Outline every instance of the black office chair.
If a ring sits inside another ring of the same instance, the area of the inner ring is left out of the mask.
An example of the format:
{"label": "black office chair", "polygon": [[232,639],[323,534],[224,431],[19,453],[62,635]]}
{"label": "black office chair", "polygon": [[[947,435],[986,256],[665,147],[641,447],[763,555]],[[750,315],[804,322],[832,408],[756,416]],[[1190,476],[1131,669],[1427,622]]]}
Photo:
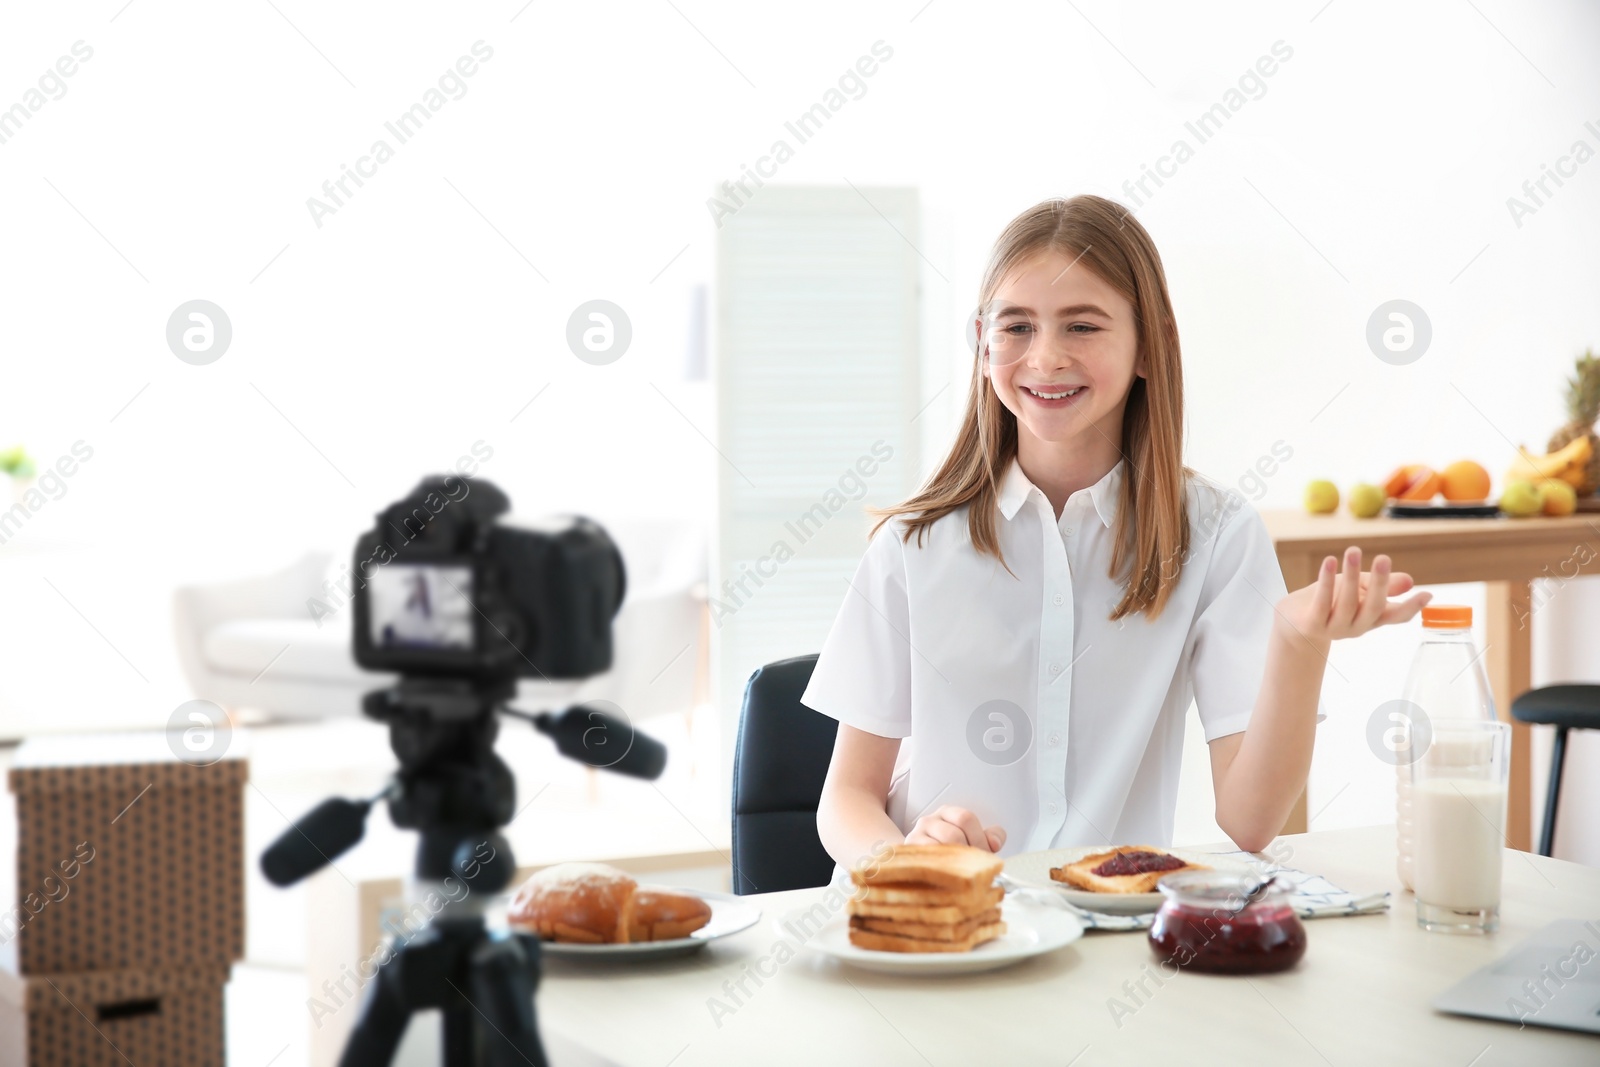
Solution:
{"label": "black office chair", "polygon": [[1539,855],[1550,856],[1552,847],[1568,733],[1569,729],[1600,729],[1600,684],[1568,684],[1534,688],[1515,698],[1511,706],[1511,715],[1519,721],[1531,724],[1551,725],[1556,728],[1550,769],[1546,804],[1538,849]]}
{"label": "black office chair", "polygon": [[737,740],[732,787],[732,857],[734,890],[739,895],[823,886],[831,879],[834,862],[822,846],[816,827],[816,814],[837,731],[838,722],[799,703],[818,657],[813,653],[768,664],[753,673],[746,687]]}

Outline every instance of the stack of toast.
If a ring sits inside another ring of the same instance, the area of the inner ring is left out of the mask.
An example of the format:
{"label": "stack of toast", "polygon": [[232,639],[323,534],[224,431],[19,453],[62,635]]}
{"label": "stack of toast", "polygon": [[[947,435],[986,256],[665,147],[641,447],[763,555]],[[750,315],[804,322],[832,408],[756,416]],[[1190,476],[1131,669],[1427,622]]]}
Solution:
{"label": "stack of toast", "polygon": [[963,953],[1006,932],[999,905],[1005,891],[993,881],[1002,868],[1002,860],[991,852],[964,845],[901,845],[871,867],[855,869],[851,877],[857,888],[848,905],[850,943],[864,949],[908,953]]}

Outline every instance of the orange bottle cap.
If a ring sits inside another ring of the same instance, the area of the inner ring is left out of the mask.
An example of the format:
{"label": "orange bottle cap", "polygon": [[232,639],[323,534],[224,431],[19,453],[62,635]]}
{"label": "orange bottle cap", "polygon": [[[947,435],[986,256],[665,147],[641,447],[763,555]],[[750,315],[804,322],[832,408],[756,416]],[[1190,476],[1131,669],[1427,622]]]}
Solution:
{"label": "orange bottle cap", "polygon": [[1472,620],[1472,610],[1471,606],[1455,605],[1430,605],[1423,606],[1421,613],[1423,627],[1432,628],[1455,628],[1470,627]]}

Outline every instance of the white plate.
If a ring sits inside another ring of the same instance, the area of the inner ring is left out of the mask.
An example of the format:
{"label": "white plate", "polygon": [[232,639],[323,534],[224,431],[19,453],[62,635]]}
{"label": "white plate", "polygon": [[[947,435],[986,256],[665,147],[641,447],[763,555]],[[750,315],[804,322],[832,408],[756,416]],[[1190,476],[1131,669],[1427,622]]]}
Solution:
{"label": "white plate", "polygon": [[[1063,866],[1095,853],[1110,850],[1108,845],[1037,851],[1015,855],[1005,861],[1003,872],[1006,879],[1020,886],[1053,890],[1078,907],[1107,914],[1142,914],[1157,911],[1163,900],[1163,894],[1158,891],[1134,894],[1098,893],[1075,888],[1050,878],[1050,868]],[[1256,869],[1248,862],[1236,858],[1183,849],[1164,850],[1181,859],[1217,870],[1246,872]]]}
{"label": "white plate", "polygon": [[[1083,936],[1082,924],[1067,911],[1009,899],[1002,901],[1002,918],[1008,928],[1004,934],[963,953],[904,953],[864,949],[849,943],[847,912],[836,916],[803,943],[804,948],[862,969],[899,975],[945,975],[975,973],[997,969],[1061,948]],[[785,918],[798,918],[806,913],[800,908]],[[787,925],[779,927],[788,938],[793,936]]]}
{"label": "white plate", "polygon": [[755,905],[740,897],[719,893],[689,889],[674,889],[671,891],[697,896],[710,904],[712,914],[708,923],[685,938],[646,942],[618,944],[593,944],[541,941],[541,951],[544,956],[575,959],[616,959],[639,960],[683,955],[697,951],[710,942],[748,929],[759,921],[762,913]]}

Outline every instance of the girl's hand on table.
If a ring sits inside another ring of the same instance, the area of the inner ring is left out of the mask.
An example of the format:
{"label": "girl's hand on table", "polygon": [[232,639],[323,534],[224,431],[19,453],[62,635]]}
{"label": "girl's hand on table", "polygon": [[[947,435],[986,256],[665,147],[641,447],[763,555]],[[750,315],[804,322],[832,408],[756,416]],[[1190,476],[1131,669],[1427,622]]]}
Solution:
{"label": "girl's hand on table", "polygon": [[1275,626],[1288,626],[1299,636],[1322,644],[1333,640],[1357,637],[1377,627],[1411,620],[1432,597],[1432,592],[1419,592],[1404,601],[1389,602],[1388,597],[1411,589],[1414,583],[1409,573],[1390,571],[1391,559],[1383,553],[1374,558],[1371,572],[1361,572],[1361,548],[1353,546],[1346,549],[1342,573],[1332,555],[1325,559],[1317,581],[1285,596],[1276,607]]}
{"label": "girl's hand on table", "polygon": [[998,825],[985,828],[972,811],[951,805],[946,805],[929,814],[918,818],[906,839],[907,844],[945,844],[968,845],[996,853],[1005,843],[1006,831]]}

